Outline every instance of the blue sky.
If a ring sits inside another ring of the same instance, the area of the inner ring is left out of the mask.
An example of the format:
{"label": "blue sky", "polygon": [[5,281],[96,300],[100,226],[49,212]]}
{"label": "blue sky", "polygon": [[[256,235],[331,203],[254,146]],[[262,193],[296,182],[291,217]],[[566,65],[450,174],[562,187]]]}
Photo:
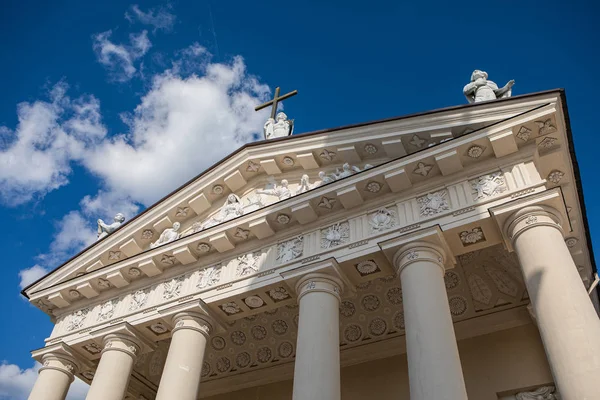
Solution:
{"label": "blue sky", "polygon": [[[561,87],[565,88],[595,248],[599,193],[593,187],[595,176],[593,147],[597,131],[598,83],[597,18],[600,6],[595,1],[517,1],[465,2],[307,1],[303,2],[245,1],[105,2],[4,0],[0,17],[2,94],[0,98],[0,224],[2,228],[0,298],[10,325],[5,329],[0,350],[0,399],[22,399],[36,376],[29,351],[42,346],[52,327],[48,318],[20,298],[19,291],[26,282],[59,264],[94,239],[94,221],[122,210],[129,218],[242,144],[257,138],[266,114],[251,110],[278,85],[284,93],[297,88],[299,95],[285,102],[286,113],[293,119],[298,133],[467,103],[461,92],[473,69],[483,69],[500,85],[515,78],[514,95]],[[69,398],[81,398],[81,390]]]}

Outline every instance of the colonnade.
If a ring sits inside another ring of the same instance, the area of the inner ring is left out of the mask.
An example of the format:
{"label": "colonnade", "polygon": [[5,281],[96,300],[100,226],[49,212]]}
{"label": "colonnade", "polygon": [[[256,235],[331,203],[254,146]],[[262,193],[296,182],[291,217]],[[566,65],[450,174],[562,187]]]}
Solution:
{"label": "colonnade", "polygon": [[[564,239],[558,217],[551,209],[537,206],[524,208],[511,215],[504,227],[518,256],[552,372],[563,400],[591,400],[597,398],[597,378],[600,374],[600,321],[587,295]],[[466,400],[467,394],[444,281],[444,267],[448,256],[441,247],[426,241],[417,241],[404,245],[395,252],[393,262],[401,281],[404,307],[406,342],[411,400]],[[294,373],[293,400],[341,400],[338,308],[344,284],[334,276],[311,272],[297,281],[296,290],[300,312]],[[214,326],[208,316],[197,313],[184,312],[175,315],[172,339],[156,399],[196,400],[200,390],[201,369],[208,339]],[[104,338],[104,348],[86,400],[122,400],[126,393],[130,374],[142,344],[135,336],[113,334]],[[44,355],[44,365],[28,400],[64,400],[77,368],[73,360],[56,355]]]}

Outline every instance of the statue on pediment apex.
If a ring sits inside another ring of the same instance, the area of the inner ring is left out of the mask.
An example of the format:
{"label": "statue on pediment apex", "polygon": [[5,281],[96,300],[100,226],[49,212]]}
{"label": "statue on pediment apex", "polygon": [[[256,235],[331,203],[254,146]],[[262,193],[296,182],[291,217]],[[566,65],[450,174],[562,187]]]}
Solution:
{"label": "statue on pediment apex", "polygon": [[471,103],[493,100],[511,96],[512,88],[515,82],[514,80],[510,80],[504,87],[498,88],[497,84],[492,81],[487,79],[488,77],[487,72],[479,70],[474,70],[471,76],[471,82],[464,87],[463,92],[470,104]]}
{"label": "statue on pediment apex", "polygon": [[101,218],[96,221],[98,226],[97,231],[98,240],[99,240],[107,236],[114,231],[119,228],[126,218],[121,213],[117,213],[114,217],[114,222],[111,224],[106,224]]}
{"label": "statue on pediment apex", "polygon": [[161,234],[159,238],[156,242],[150,244],[150,248],[152,249],[167,243],[177,240],[180,236],[178,231],[180,227],[180,222],[175,222],[171,228],[166,228]]}
{"label": "statue on pediment apex", "polygon": [[284,112],[279,112],[274,120],[272,117],[268,119],[264,126],[264,131],[265,139],[270,139],[289,136],[293,133],[293,120],[288,120],[287,116]]}

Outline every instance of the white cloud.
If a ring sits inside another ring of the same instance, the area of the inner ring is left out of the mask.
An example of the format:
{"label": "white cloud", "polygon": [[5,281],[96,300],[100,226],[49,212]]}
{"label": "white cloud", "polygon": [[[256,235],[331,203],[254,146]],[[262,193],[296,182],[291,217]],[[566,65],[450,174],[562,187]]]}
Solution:
{"label": "white cloud", "polygon": [[22,102],[17,106],[18,124],[14,131],[6,127],[0,127],[0,197],[0,201],[9,205],[16,205],[29,201],[35,196],[39,197],[68,183],[68,177],[71,172],[70,162],[81,158],[86,148],[96,143],[106,135],[106,130],[101,121],[99,100],[92,96],[85,96],[72,100],[65,95],[68,87],[64,82],[59,82],[48,92],[49,101]]}
{"label": "white cloud", "polygon": [[[36,362],[32,368],[22,369],[17,365],[4,362],[0,366],[0,399],[5,400],[21,400],[27,398],[37,378],[40,364]],[[83,400],[85,397],[90,386],[77,377],[71,385],[67,396],[67,400]]]}
{"label": "white cloud", "polygon": [[176,16],[163,7],[157,8],[152,8],[145,12],[142,11],[136,3],[136,5],[131,6],[131,10],[125,13],[125,18],[132,23],[138,21],[143,24],[154,26],[153,32],[159,30],[163,30],[167,32],[171,31],[176,21]]}
{"label": "white cloud", "polygon": [[[199,173],[231,151],[257,138],[265,119],[264,113],[255,113],[254,108],[266,95],[268,87],[259,83],[254,77],[248,75],[242,57],[237,57],[227,64],[211,63],[202,49],[194,45],[168,70],[156,76],[149,91],[133,112],[122,117],[129,126],[129,132],[112,138],[95,147],[83,161],[87,168],[103,179],[107,189],[129,197],[132,201],[149,205]],[[196,60],[190,56],[203,56]]]}
{"label": "white cloud", "polygon": [[36,281],[45,275],[50,271],[43,267],[37,264],[29,268],[19,271],[20,284],[19,282],[20,289],[23,289],[32,283]]}
{"label": "white cloud", "polygon": [[145,30],[138,34],[129,34],[130,45],[112,43],[111,38],[112,30],[93,35],[93,48],[96,54],[98,61],[106,67],[110,73],[112,78],[119,82],[125,82],[133,78],[137,70],[135,66],[136,61],[145,55],[152,46]]}

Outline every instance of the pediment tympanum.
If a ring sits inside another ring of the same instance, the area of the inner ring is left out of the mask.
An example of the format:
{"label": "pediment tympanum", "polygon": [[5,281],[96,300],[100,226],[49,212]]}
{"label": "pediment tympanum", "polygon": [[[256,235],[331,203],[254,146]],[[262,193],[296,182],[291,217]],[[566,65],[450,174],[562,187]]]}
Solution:
{"label": "pediment tympanum", "polygon": [[[269,242],[290,238],[320,221],[331,219],[348,211],[393,202],[414,202],[414,209],[409,213],[416,222],[447,202],[452,212],[464,211],[501,189],[522,188],[532,194],[535,185],[558,186],[570,178],[568,167],[555,167],[565,163],[564,154],[559,151],[567,143],[564,128],[557,123],[556,115],[559,100],[555,92],[534,96],[452,109],[422,115],[257,143],[245,147],[162,200],[25,291],[41,309],[57,314],[94,299],[103,297],[106,292],[159,276],[175,267],[187,269],[208,266],[229,251],[233,259],[245,253],[246,249],[268,247]],[[572,187],[572,193],[564,193],[570,204],[577,205],[577,191]],[[529,154],[530,161],[517,167],[516,154]],[[462,188],[449,188],[453,176],[462,181]],[[459,178],[468,167],[472,176]]]}

